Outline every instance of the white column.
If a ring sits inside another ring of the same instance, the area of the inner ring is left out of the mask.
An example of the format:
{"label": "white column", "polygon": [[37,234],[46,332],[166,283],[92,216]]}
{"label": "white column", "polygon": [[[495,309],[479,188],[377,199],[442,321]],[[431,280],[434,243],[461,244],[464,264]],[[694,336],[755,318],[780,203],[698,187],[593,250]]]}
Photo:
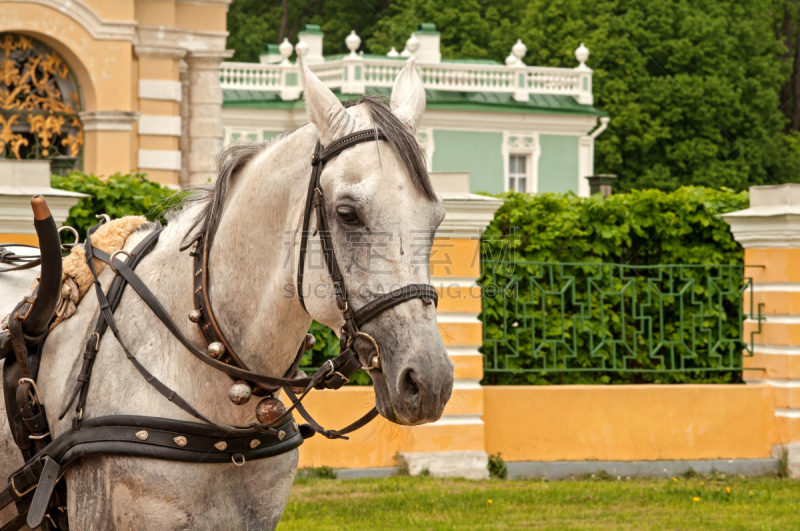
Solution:
{"label": "white column", "polygon": [[219,80],[220,63],[224,59],[232,56],[233,51],[194,52],[186,56],[190,88],[189,93],[189,135],[188,184],[196,185],[205,183],[216,178],[215,160],[222,148],[223,134],[221,112],[223,99],[221,86]]}
{"label": "white column", "polygon": [[179,107],[181,122],[181,135],[179,141],[179,148],[181,152],[181,170],[179,176],[179,183],[181,187],[187,187],[190,183],[189,164],[191,143],[189,134],[190,112],[190,81],[188,64],[182,59],[179,66],[180,70],[181,96]]}

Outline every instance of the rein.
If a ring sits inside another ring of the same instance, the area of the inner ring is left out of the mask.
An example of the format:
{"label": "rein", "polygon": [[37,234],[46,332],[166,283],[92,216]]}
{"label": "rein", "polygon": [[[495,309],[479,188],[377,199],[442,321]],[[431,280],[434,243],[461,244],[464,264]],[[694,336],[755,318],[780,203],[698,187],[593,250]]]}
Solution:
{"label": "rein", "polygon": [[[21,416],[25,426],[17,426],[16,441],[26,459],[25,465],[10,475],[8,486],[0,492],[0,509],[15,501],[20,516],[5,525],[0,531],[17,529],[26,523],[36,529],[46,517],[52,529],[68,529],[64,504],[66,490],[61,479],[64,469],[85,455],[120,455],[181,461],[221,463],[231,461],[240,467],[248,460],[275,456],[301,446],[304,439],[318,433],[328,438],[348,438],[344,435],[364,426],[378,415],[376,408],[341,430],[325,430],[308,413],[301,402],[312,389],[340,389],[357,370],[382,371],[380,344],[359,327],[402,302],[420,298],[425,304],[438,303],[437,291],[429,284],[410,284],[378,297],[357,310],[351,306],[346,284],[335,255],[320,179],[326,162],[348,148],[367,141],[387,140],[383,133],[375,129],[348,134],[326,148],[318,141],[311,159],[312,171],[304,210],[296,291],[305,310],[302,285],[312,210],[316,216],[316,231],[320,234],[326,266],[332,279],[337,305],[344,320],[340,335],[340,354],[326,362],[311,378],[297,370],[304,351],[313,347],[313,335],[302,343],[289,370],[280,378],[250,371],[226,339],[214,315],[208,289],[210,249],[202,232],[194,239],[194,309],[187,317],[198,326],[207,351],[200,350],[185,336],[149,288],[134,272],[135,267],[158,242],[162,226],[147,235],[132,252],[116,251],[110,255],[92,246],[91,235],[108,220],[104,216],[90,229],[85,244],[86,259],[91,272],[100,309],[93,332],[87,339],[75,388],[59,419],[76,407],[71,428],[53,441],[35,383],[42,343],[30,348],[19,326],[9,331],[17,359],[8,358],[6,365],[18,364],[22,370],[33,362],[33,371],[23,370],[19,382],[4,382],[7,412],[12,424]],[[235,404],[245,404],[252,394],[265,397],[256,408],[257,422],[244,426],[231,426],[209,419],[148,371],[129,350],[120,335],[114,316],[126,286],[130,286],[177,340],[196,358],[235,380],[228,395]],[[175,405],[204,424],[162,418],[121,415],[83,419],[94,364],[103,335],[109,328],[127,357],[148,384]],[[95,258],[109,265],[115,276],[104,293],[94,266]],[[354,345],[357,336],[369,341],[374,351],[366,368],[362,366]],[[286,409],[273,393],[283,388],[293,404]],[[309,424],[298,426],[291,415],[295,408]],[[9,408],[9,392],[15,391],[15,399]],[[118,253],[127,255],[124,262],[117,258]]]}

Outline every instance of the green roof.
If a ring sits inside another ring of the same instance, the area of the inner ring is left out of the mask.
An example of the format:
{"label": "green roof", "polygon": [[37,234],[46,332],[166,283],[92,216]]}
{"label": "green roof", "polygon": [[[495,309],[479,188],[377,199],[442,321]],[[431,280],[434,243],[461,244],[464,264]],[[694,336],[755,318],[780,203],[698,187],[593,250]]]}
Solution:
{"label": "green roof", "polygon": [[[572,96],[535,94],[530,95],[528,102],[518,102],[513,99],[511,94],[490,92],[456,92],[432,90],[426,90],[427,109],[463,111],[572,114],[579,114],[601,116],[607,116],[606,112],[597,109],[590,105],[579,104]],[[303,99],[283,101],[277,92],[271,91],[238,90],[227,89],[223,91],[223,106],[231,108],[254,108],[292,110],[305,108],[305,103]],[[389,96],[391,92],[390,88],[367,87],[366,93]],[[333,91],[342,102],[357,99],[358,95],[342,94],[338,91]]]}
{"label": "green roof", "polygon": [[[493,65],[500,65],[504,64],[490,59],[442,59],[441,62],[444,63],[470,64]],[[375,54],[364,54],[361,56],[365,59],[386,59],[402,61],[407,61],[407,57],[389,57],[385,55]],[[325,61],[333,61],[342,59],[348,57],[348,54],[336,54],[324,56]]]}
{"label": "green roof", "polygon": [[490,59],[449,59],[444,58],[440,61],[443,63],[475,64],[494,65],[502,65],[503,63]]}
{"label": "green roof", "polygon": [[[407,59],[404,57],[389,57],[385,55],[373,54],[363,54],[358,54],[365,59],[377,59],[379,60],[384,59],[397,60],[401,60],[405,61]],[[324,56],[325,61],[332,61],[339,60],[344,58],[349,57],[349,54],[336,54]]]}
{"label": "green roof", "polygon": [[320,35],[324,35],[321,29],[321,25],[310,24],[306,24],[301,32],[298,33],[298,35],[311,34]]}
{"label": "green roof", "polygon": [[413,33],[417,34],[426,35],[440,35],[440,32],[438,32],[435,23],[420,23],[417,29]]}

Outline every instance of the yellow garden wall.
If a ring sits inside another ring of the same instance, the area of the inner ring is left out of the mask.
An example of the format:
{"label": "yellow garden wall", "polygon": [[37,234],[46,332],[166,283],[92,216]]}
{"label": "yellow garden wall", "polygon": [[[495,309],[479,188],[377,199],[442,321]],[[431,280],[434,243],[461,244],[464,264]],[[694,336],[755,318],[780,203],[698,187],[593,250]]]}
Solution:
{"label": "yellow garden wall", "polygon": [[[782,428],[775,425],[773,390],[767,385],[628,385],[622,386],[490,386],[477,390],[455,391],[446,413],[452,415],[471,413],[480,399],[474,393],[483,393],[483,425],[441,426],[399,427],[380,418],[352,436],[350,441],[330,441],[318,436],[306,441],[300,450],[300,466],[329,466],[339,468],[387,467],[396,465],[393,458],[398,451],[414,452],[451,451],[485,446],[487,453],[501,453],[505,461],[533,461],[743,459],[770,457]],[[326,427],[342,427],[366,412],[374,404],[371,388],[349,387],[338,391],[312,392],[307,398],[308,410]]]}
{"label": "yellow garden wall", "polygon": [[487,453],[502,452],[505,459],[511,461],[594,460],[656,460],[737,458],[761,458],[770,456],[774,442],[772,393],[767,385],[626,385],[622,386],[524,386],[484,388]]}

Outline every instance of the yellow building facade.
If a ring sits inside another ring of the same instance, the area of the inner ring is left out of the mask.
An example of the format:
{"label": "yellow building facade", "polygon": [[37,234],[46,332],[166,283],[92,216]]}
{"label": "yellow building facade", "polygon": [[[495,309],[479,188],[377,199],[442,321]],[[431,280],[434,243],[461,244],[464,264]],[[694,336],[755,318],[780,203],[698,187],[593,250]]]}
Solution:
{"label": "yellow building facade", "polygon": [[[206,182],[213,177],[213,162],[222,145],[221,107],[222,95],[218,80],[220,63],[233,54],[226,49],[226,16],[230,0],[29,0],[0,2],[0,42],[14,42],[12,46],[25,47],[26,39],[43,48],[42,57],[54,56],[65,64],[74,80],[76,94],[70,105],[77,111],[82,138],[71,137],[80,144],[78,168],[100,175],[137,170],[147,173],[151,180],[175,186]],[[15,109],[10,99],[12,90],[0,91],[0,98],[6,120],[0,138],[12,139],[18,129],[5,124]],[[57,123],[37,134],[37,140],[48,135],[58,137]],[[15,87],[13,76],[4,70],[5,87]]]}

